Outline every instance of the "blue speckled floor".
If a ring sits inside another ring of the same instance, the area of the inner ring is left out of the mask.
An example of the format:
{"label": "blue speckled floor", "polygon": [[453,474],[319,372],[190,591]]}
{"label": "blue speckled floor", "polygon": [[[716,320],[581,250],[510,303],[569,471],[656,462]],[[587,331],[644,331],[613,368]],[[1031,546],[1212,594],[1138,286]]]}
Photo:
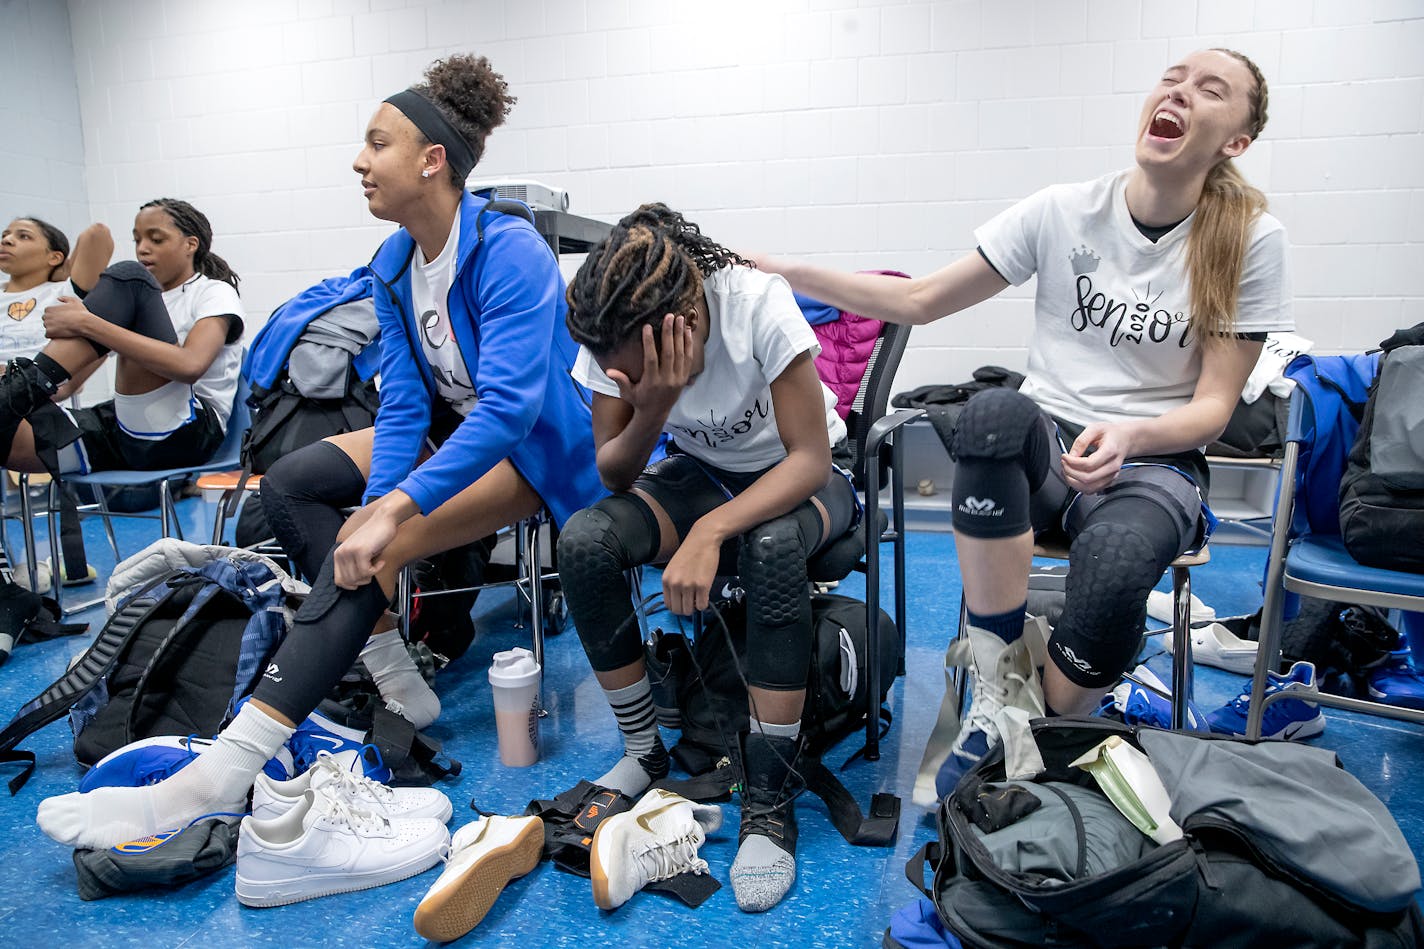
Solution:
{"label": "blue speckled floor", "polygon": [[[241,947],[396,946],[421,944],[411,925],[412,911],[437,871],[385,888],[268,910],[244,910],[234,899],[232,868],[176,891],[84,903],[77,898],[69,852],[42,835],[32,820],[40,798],[74,789],[79,773],[69,750],[67,727],[56,722],[25,744],[39,755],[39,772],[16,798],[0,798],[0,944],[19,946]],[[750,916],[737,911],[728,885],[696,911],[661,896],[642,894],[611,915],[594,908],[587,882],[544,865],[512,884],[464,945],[575,946],[876,946],[892,912],[916,896],[904,876],[904,863],[934,832],[906,795],[899,839],[893,850],[851,848],[840,839],[813,798],[801,805],[800,878],[787,901],[766,915]],[[549,640],[544,760],[530,769],[507,769],[498,763],[486,670],[492,652],[525,643],[508,594],[483,597],[475,612],[481,635],[469,653],[438,681],[446,714],[431,730],[466,767],[460,778],[443,786],[457,806],[453,827],[473,818],[470,801],[487,810],[517,813],[534,796],[545,796],[600,773],[621,749],[614,723],[572,631]],[[856,763],[842,777],[863,802],[873,790],[896,789],[907,793],[940,698],[942,653],[959,604],[951,536],[917,532],[910,536],[909,674],[892,692],[895,723],[880,763]],[[1424,850],[1424,790],[1410,781],[1424,760],[1418,729],[1332,711],[1321,744],[1336,750],[1350,770],[1389,803],[1417,854]],[[1216,545],[1212,564],[1194,572],[1195,592],[1224,615],[1256,607],[1263,548]],[[0,714],[5,718],[55,678],[86,639],[23,646],[0,672]],[[1197,678],[1197,701],[1209,710],[1232,696],[1244,679],[1203,667]],[[723,884],[735,850],[735,805],[724,828],[701,851]],[[131,522],[121,525],[120,541],[131,554],[157,533],[153,525]],[[191,500],[181,506],[191,536],[206,536],[207,511]],[[101,575],[110,568],[97,522],[85,527]],[[846,583],[848,594],[864,590],[858,577]],[[831,760],[835,765],[854,749],[847,743]],[[1167,656],[1150,660],[1166,678]],[[96,609],[84,618],[102,621]]]}

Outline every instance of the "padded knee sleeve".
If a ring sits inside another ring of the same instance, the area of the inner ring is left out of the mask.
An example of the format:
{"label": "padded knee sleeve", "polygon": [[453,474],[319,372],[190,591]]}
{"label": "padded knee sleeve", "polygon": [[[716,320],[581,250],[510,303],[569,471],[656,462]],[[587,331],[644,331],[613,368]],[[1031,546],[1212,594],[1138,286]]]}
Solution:
{"label": "padded knee sleeve", "polygon": [[748,614],[747,644],[748,680],[753,686],[787,692],[805,687],[810,663],[811,635],[810,597],[806,563],[808,544],[802,522],[794,513],[767,522],[744,535],[739,556],[739,570],[743,587],[747,592]]}
{"label": "padded knee sleeve", "polygon": [[957,423],[950,451],[957,464],[952,494],[954,505],[952,518],[955,530],[972,537],[996,538],[1020,535],[1031,528],[1029,495],[1042,484],[1048,468],[1048,437],[1041,410],[1028,398],[1012,389],[987,389],[971,397]]}
{"label": "padded knee sleeve", "polygon": [[611,495],[569,517],[558,538],[558,557],[560,580],[568,608],[593,669],[600,673],[624,667],[642,655],[641,632],[638,628],[624,571],[652,561],[657,555],[660,537],[656,518],[645,501],[633,494]]}
{"label": "padded knee sleeve", "polygon": [[[120,261],[107,268],[91,290],[84,297],[84,306],[97,316],[114,325],[163,342],[177,343],[177,337],[162,298],[162,289],[153,276],[137,261]],[[99,355],[107,353],[107,349],[90,340]]]}
{"label": "padded knee sleeve", "polygon": [[322,441],[282,457],[264,475],[259,490],[263,511],[276,539],[310,582],[316,578],[345,520],[344,508],[359,504],[367,482],[360,469],[338,446]]}
{"label": "padded knee sleeve", "polygon": [[297,612],[291,630],[273,657],[253,693],[254,698],[272,707],[295,723],[301,723],[354,663],[377,621],[390,604],[390,598],[376,579],[354,590],[344,590],[336,586],[333,577],[333,562],[328,556],[310,592]]}
{"label": "padded knee sleeve", "polygon": [[1145,616],[1146,597],[1177,553],[1178,534],[1164,510],[1140,499],[1125,499],[1121,504],[1103,505],[1105,515],[1115,515],[1095,521],[1080,532],[1071,545],[1064,611],[1050,641],[1049,652],[1057,666],[1069,680],[1083,687],[1108,687],[1125,671],[1139,648]]}

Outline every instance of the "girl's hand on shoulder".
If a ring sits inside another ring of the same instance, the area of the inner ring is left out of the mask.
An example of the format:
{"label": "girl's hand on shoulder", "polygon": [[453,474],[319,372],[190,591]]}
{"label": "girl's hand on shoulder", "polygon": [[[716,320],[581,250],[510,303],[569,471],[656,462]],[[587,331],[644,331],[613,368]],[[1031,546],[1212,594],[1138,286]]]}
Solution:
{"label": "girl's hand on shoulder", "polygon": [[1122,424],[1093,423],[1085,428],[1061,460],[1065,480],[1073,489],[1085,494],[1098,493],[1108,487],[1116,477],[1123,463],[1130,454],[1131,440],[1129,431]]}
{"label": "girl's hand on shoulder", "polygon": [[694,526],[663,571],[663,594],[666,608],[674,614],[686,616],[707,608],[720,557],[721,543],[702,533]]}
{"label": "girl's hand on shoulder", "polygon": [[612,369],[606,373],[619,387],[621,399],[633,407],[634,411],[653,413],[665,418],[691,378],[692,355],[692,331],[684,316],[667,314],[662,321],[660,346],[652,325],[642,327],[643,372],[636,383],[620,370]]}
{"label": "girl's hand on shoulder", "polygon": [[46,335],[50,339],[85,337],[87,326],[94,317],[77,298],[68,295],[59,297],[59,302],[52,304],[45,309],[42,319]]}

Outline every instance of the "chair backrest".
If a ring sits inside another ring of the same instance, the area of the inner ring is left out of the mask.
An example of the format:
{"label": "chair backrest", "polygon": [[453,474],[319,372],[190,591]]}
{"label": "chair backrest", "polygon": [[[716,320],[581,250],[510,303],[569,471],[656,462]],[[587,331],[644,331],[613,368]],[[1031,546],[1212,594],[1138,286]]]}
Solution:
{"label": "chair backrest", "polygon": [[251,408],[248,402],[251,390],[248,380],[240,375],[227,425],[224,439],[212,457],[213,461],[232,459],[234,468],[239,465],[243,438],[251,425]]}
{"label": "chair backrest", "polygon": [[846,420],[849,446],[852,458],[852,474],[857,486],[863,485],[866,462],[864,456],[866,439],[873,424],[884,416],[888,407],[896,374],[910,334],[911,327],[897,324],[883,323]]}
{"label": "chair backrest", "polygon": [[1297,384],[1292,393],[1286,440],[1298,446],[1294,483],[1296,501],[1291,528],[1293,534],[1308,532],[1324,535],[1339,535],[1339,487],[1350,449],[1356,438],[1365,401],[1378,364],[1378,353],[1338,356],[1300,356],[1289,365],[1285,374]]}

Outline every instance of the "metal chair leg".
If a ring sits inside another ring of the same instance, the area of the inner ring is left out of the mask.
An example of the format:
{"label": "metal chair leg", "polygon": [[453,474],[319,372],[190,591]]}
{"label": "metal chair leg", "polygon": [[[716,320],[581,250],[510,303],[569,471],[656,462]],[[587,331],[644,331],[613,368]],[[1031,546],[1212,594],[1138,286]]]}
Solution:
{"label": "metal chair leg", "polygon": [[[528,558],[528,539],[525,522],[521,521],[515,525],[513,533],[515,546],[514,558],[515,580],[514,586],[518,596],[529,598],[525,586],[525,580]],[[514,629],[524,629],[523,605],[520,605],[514,623]]]}
{"label": "metal chair leg", "polygon": [[60,599],[59,593],[65,574],[61,551],[60,536],[61,529],[58,512],[59,500],[59,484],[51,478],[47,492],[47,516],[49,532],[48,542],[50,548],[51,590],[57,603]]}
{"label": "metal chair leg", "polygon": [[1171,728],[1175,731],[1182,731],[1187,727],[1189,705],[1193,698],[1194,667],[1192,655],[1191,628],[1191,581],[1189,567],[1173,565],[1173,655]]}
{"label": "metal chair leg", "polygon": [[107,503],[107,499],[102,486],[95,486],[95,494],[97,498],[97,505],[99,509],[107,538],[115,559],[116,564],[123,560],[117,541],[112,519]]}
{"label": "metal chair leg", "polygon": [[[531,632],[534,658],[540,670],[541,689],[539,694],[541,705],[543,701],[542,685],[545,663],[543,578],[540,551],[540,519],[536,516],[525,521],[529,534],[527,547],[529,555],[528,565],[530,586]],[[546,711],[541,707],[540,714]]]}
{"label": "metal chair leg", "polygon": [[30,579],[31,589],[37,591],[39,588],[37,558],[33,522],[34,515],[29,489],[29,475],[22,473],[19,477],[19,489],[21,493],[21,512],[27,571]]}
{"label": "metal chair leg", "polygon": [[[162,531],[161,536],[166,539],[173,535],[179,540],[185,540],[183,532],[172,496],[171,488],[168,479],[165,478],[159,482],[160,488],[160,513],[162,521]],[[169,530],[170,522],[173,532],[170,536]]]}
{"label": "metal chair leg", "polygon": [[414,585],[411,567],[407,565],[397,574],[397,585],[396,598],[399,604],[398,625],[402,638],[409,643],[411,636],[411,627],[414,599]]}

